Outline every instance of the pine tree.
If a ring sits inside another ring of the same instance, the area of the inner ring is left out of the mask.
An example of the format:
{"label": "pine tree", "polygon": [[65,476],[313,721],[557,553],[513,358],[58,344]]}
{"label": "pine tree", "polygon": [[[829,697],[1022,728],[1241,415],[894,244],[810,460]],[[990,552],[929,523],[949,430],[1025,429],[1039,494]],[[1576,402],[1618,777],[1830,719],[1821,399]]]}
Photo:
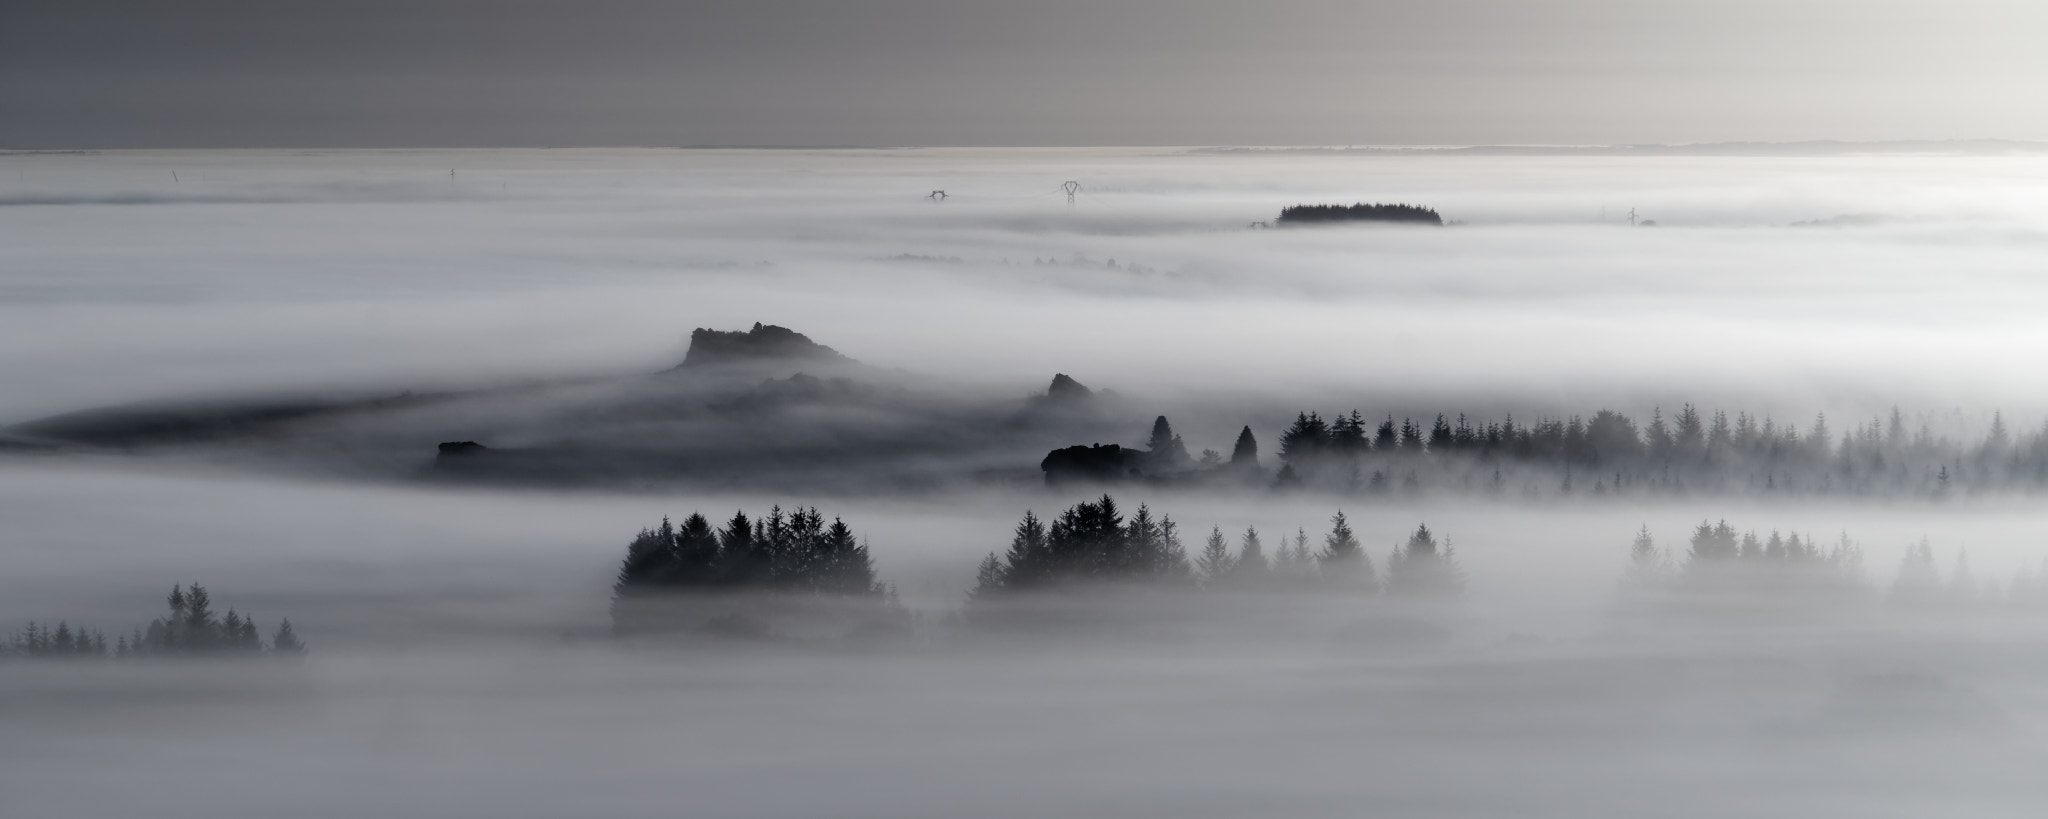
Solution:
{"label": "pine tree", "polygon": [[1163,471],[1177,471],[1186,468],[1191,460],[1180,437],[1174,434],[1166,417],[1161,415],[1155,421],[1148,444],[1149,460],[1155,469]]}
{"label": "pine tree", "polygon": [[642,529],[629,544],[627,553],[616,576],[613,591],[615,600],[644,593],[656,586],[673,567],[675,559],[675,532],[668,517],[664,517],[656,530]]}
{"label": "pine tree", "polygon": [[1219,587],[1235,565],[1220,527],[1213,527],[1202,551],[1195,561],[1195,566],[1204,580],[1205,585],[1212,588]]}
{"label": "pine tree", "polygon": [[1432,425],[1428,443],[1429,450],[1433,452],[1446,452],[1452,447],[1454,433],[1445,416],[1439,413]]}
{"label": "pine tree", "polygon": [[1653,408],[1653,420],[1646,430],[1647,447],[1652,458],[1661,459],[1669,457],[1674,446],[1674,440],[1661,414],[1661,408]]}
{"label": "pine tree", "polygon": [[717,577],[722,586],[744,586],[753,582],[756,578],[758,560],[753,537],[753,525],[743,511],[738,511],[718,533],[720,565],[717,569]]}
{"label": "pine tree", "polygon": [[1400,446],[1393,418],[1390,413],[1383,422],[1377,427],[1374,437],[1374,448],[1381,452],[1391,452]]}
{"label": "pine tree", "polygon": [[1724,520],[1716,525],[1703,521],[1696,529],[1690,541],[1690,550],[1688,554],[1688,569],[1729,562],[1740,555],[1736,532]]}
{"label": "pine tree", "polygon": [[1700,414],[1692,404],[1688,402],[1683,405],[1677,421],[1673,445],[1679,455],[1685,457],[1696,457],[1705,450],[1705,429]]}
{"label": "pine tree", "polygon": [[978,567],[975,587],[970,593],[971,599],[983,599],[1003,591],[1007,584],[1007,579],[1005,569],[994,553],[989,553]]}
{"label": "pine tree", "polygon": [[1807,438],[1808,444],[1812,449],[1812,456],[1818,461],[1824,461],[1831,455],[1832,437],[1824,412],[1817,415],[1814,425]]}
{"label": "pine tree", "polygon": [[1306,465],[1322,454],[1329,441],[1327,424],[1314,413],[1301,413],[1294,424],[1281,435],[1279,457],[1285,463],[1291,465],[1299,464]]}
{"label": "pine tree", "polygon": [[1246,425],[1242,429],[1236,441],[1229,463],[1233,469],[1254,472],[1260,469],[1258,458],[1258,448],[1250,427]]}
{"label": "pine tree", "polygon": [[[817,593],[854,596],[878,594],[881,588],[876,582],[867,548],[841,519],[835,518],[831,525],[804,536],[814,541],[807,549],[813,556],[803,579],[804,586]],[[814,508],[808,517],[821,521]],[[806,523],[806,532],[813,526]]]}
{"label": "pine tree", "polygon": [[1325,539],[1324,548],[1317,558],[1321,574],[1325,581],[1336,587],[1370,593],[1377,590],[1378,582],[1372,562],[1356,538],[1344,514],[1340,511],[1332,519],[1332,529]]}
{"label": "pine tree", "polygon": [[186,596],[186,609],[183,626],[184,643],[188,650],[200,652],[210,651],[217,647],[217,628],[210,605],[210,595],[204,587],[194,583],[189,586]]}
{"label": "pine tree", "polygon": [[1043,585],[1053,577],[1055,568],[1047,540],[1048,532],[1043,523],[1032,512],[1028,511],[1013,532],[1013,539],[1005,558],[1006,565],[1002,569],[1003,586],[1013,588]]}
{"label": "pine tree", "polygon": [[1160,542],[1154,560],[1155,579],[1170,583],[1177,583],[1192,580],[1193,570],[1184,547],[1179,537],[1177,524],[1168,516],[1162,516],[1160,522]]}
{"label": "pine tree", "polygon": [[1330,424],[1330,449],[1343,457],[1354,457],[1369,451],[1370,447],[1363,418],[1356,409],[1348,416],[1340,416]]}
{"label": "pine tree", "polygon": [[717,569],[721,555],[718,534],[702,514],[693,513],[675,530],[670,585],[695,588],[713,585],[717,580]]}
{"label": "pine tree", "polygon": [[306,652],[306,647],[297,638],[290,621],[286,618],[282,620],[271,642],[270,652],[271,656],[285,659],[295,659],[302,658]]}
{"label": "pine tree", "polygon": [[[1263,581],[1271,570],[1265,556],[1261,539],[1255,528],[1248,527],[1241,539],[1239,553],[1234,560],[1232,570],[1233,577],[1243,581],[1249,585],[1255,585]],[[1284,547],[1280,553],[1285,554]]]}
{"label": "pine tree", "polygon": [[1405,547],[1397,547],[1389,559],[1387,585],[1389,595],[1436,598],[1459,595],[1463,588],[1463,576],[1448,545],[1440,550],[1433,534],[1424,524],[1410,537]]}
{"label": "pine tree", "polygon": [[1653,584],[1660,581],[1665,573],[1665,563],[1663,554],[1659,551],[1646,524],[1640,528],[1631,545],[1630,552],[1630,563],[1627,577],[1631,583],[1639,585]]}

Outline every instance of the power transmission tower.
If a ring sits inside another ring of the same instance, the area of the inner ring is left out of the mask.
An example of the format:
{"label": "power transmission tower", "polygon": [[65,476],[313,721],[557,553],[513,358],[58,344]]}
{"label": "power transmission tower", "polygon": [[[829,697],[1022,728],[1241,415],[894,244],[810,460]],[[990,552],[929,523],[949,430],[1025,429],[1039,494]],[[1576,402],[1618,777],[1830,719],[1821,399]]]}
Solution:
{"label": "power transmission tower", "polygon": [[1637,222],[1636,209],[1631,208],[1628,215],[1630,225],[1635,226]]}
{"label": "power transmission tower", "polygon": [[943,190],[933,190],[926,198],[933,200],[935,202],[939,202],[949,198],[947,193]]}
{"label": "power transmission tower", "polygon": [[1062,187],[1066,192],[1068,204],[1073,205],[1075,201],[1076,194],[1082,185],[1077,181],[1068,181],[1063,183]]}

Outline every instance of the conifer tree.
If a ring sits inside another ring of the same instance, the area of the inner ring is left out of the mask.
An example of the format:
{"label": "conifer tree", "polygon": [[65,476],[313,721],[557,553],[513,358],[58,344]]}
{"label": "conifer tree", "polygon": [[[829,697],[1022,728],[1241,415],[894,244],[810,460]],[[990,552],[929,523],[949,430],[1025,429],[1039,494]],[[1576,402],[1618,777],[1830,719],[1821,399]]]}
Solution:
{"label": "conifer tree", "polygon": [[1646,430],[1646,444],[1651,457],[1660,460],[1669,457],[1674,447],[1674,439],[1661,414],[1661,408],[1653,408],[1653,417],[1651,423]]}
{"label": "conifer tree", "polygon": [[1204,548],[1195,561],[1195,567],[1200,573],[1206,586],[1213,588],[1220,586],[1234,564],[1220,526],[1215,526],[1206,541]]}
{"label": "conifer tree", "polygon": [[1005,568],[993,553],[989,553],[978,567],[975,587],[970,593],[971,599],[983,599],[1003,591],[1007,584]]}
{"label": "conifer tree", "polygon": [[297,638],[289,619],[281,619],[280,624],[271,641],[270,654],[275,657],[287,659],[295,659],[303,657],[306,652],[306,646]]}
{"label": "conifer tree", "polygon": [[1330,424],[1330,450],[1344,457],[1354,457],[1369,451],[1370,445],[1362,416],[1355,408],[1348,416],[1340,416]]}
{"label": "conifer tree", "polygon": [[1186,468],[1191,460],[1183,442],[1178,435],[1174,434],[1166,417],[1161,415],[1155,421],[1148,444],[1148,453],[1153,467],[1160,470],[1173,471]]}
{"label": "conifer tree", "polygon": [[1449,451],[1453,441],[1453,431],[1446,418],[1443,414],[1439,413],[1432,425],[1428,442],[1428,447],[1430,451],[1439,453]]}
{"label": "conifer tree", "polygon": [[1256,471],[1260,469],[1258,458],[1258,448],[1250,427],[1246,425],[1242,429],[1235,443],[1229,463],[1233,469],[1247,471]]}
{"label": "conifer tree", "polygon": [[614,600],[642,594],[654,588],[675,565],[675,532],[668,518],[664,517],[656,530],[642,529],[628,545],[627,555],[616,576],[613,588]]}
{"label": "conifer tree", "polygon": [[1290,465],[1309,463],[1322,453],[1329,441],[1328,425],[1314,413],[1301,413],[1294,424],[1281,435],[1279,456],[1282,461]]}
{"label": "conifer tree", "polygon": [[1404,418],[1402,424],[1400,446],[1402,451],[1412,454],[1420,454],[1423,449],[1423,439],[1421,429],[1412,419]]}
{"label": "conifer tree", "polygon": [[1160,544],[1154,558],[1154,579],[1170,583],[1193,580],[1193,570],[1184,546],[1178,536],[1178,525],[1168,516],[1162,515],[1160,522]]}
{"label": "conifer tree", "polygon": [[1399,447],[1399,441],[1393,417],[1390,413],[1377,428],[1374,437],[1374,448],[1381,452],[1391,452]]}
{"label": "conifer tree", "polygon": [[720,560],[717,575],[722,585],[735,586],[745,586],[754,581],[758,561],[755,550],[753,525],[743,511],[738,511],[718,533]]}
{"label": "conifer tree", "polygon": [[1377,590],[1378,582],[1372,562],[1356,538],[1344,514],[1340,511],[1332,519],[1332,529],[1325,538],[1323,551],[1317,556],[1320,572],[1325,581],[1335,587],[1369,593]]}
{"label": "conifer tree", "polygon": [[693,513],[675,530],[671,584],[686,587],[702,587],[714,584],[717,579],[716,572],[721,557],[719,537],[708,520],[701,513]]}
{"label": "conifer tree", "polygon": [[1241,540],[1238,554],[1234,559],[1232,569],[1233,576],[1254,585],[1261,581],[1270,571],[1261,540],[1255,528],[1247,527]]}
{"label": "conifer tree", "polygon": [[1054,556],[1050,553],[1046,526],[1028,510],[1014,532],[1001,574],[1003,586],[1012,588],[1037,586],[1046,583],[1054,574]]}
{"label": "conifer tree", "polygon": [[1701,568],[1730,561],[1740,555],[1736,532],[1724,519],[1717,525],[1703,521],[1696,529],[1690,541],[1690,550],[1688,554],[1688,569]]}
{"label": "conifer tree", "polygon": [[1638,585],[1653,584],[1661,580],[1665,572],[1665,563],[1663,554],[1659,551],[1646,524],[1640,528],[1631,545],[1628,578],[1630,582]]}
{"label": "conifer tree", "polygon": [[1677,420],[1673,446],[1677,453],[1684,457],[1695,457],[1703,453],[1705,446],[1705,428],[1700,415],[1693,405],[1688,402],[1683,405]]}
{"label": "conifer tree", "polygon": [[188,650],[203,652],[214,650],[218,642],[213,612],[210,607],[210,595],[204,587],[194,583],[189,586],[186,596],[186,609],[183,633]]}
{"label": "conifer tree", "polygon": [[1459,595],[1463,588],[1463,575],[1447,542],[1440,550],[1432,532],[1424,525],[1415,530],[1404,547],[1397,547],[1390,557],[1388,566],[1387,591],[1390,595],[1424,598],[1439,598]]}

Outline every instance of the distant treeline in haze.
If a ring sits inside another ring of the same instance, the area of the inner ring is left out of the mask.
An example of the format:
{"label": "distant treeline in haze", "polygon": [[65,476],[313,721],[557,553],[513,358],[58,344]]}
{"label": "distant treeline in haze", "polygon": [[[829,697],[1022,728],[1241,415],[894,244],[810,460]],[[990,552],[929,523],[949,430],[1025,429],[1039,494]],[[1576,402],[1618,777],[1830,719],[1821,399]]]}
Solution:
{"label": "distant treeline in haze", "polygon": [[1279,436],[1278,469],[1269,471],[1259,461],[1258,444],[1249,426],[1241,432],[1228,460],[1213,449],[1194,459],[1164,416],[1157,419],[1145,450],[1103,445],[1055,450],[1041,465],[1049,483],[1144,480],[1167,484],[1237,484],[1370,494],[1441,489],[1532,495],[1720,493],[1778,495],[1862,495],[1940,499],[1961,493],[2048,489],[2048,429],[2016,436],[1996,414],[1984,438],[1968,442],[1934,435],[1925,424],[1911,430],[1900,411],[1835,433],[1823,414],[1805,429],[1748,414],[1704,413],[1688,403],[1672,419],[1657,410],[1646,425],[1615,411],[1519,424],[1512,416],[1483,423],[1442,414],[1426,424],[1389,415],[1375,424],[1356,410],[1328,418],[1305,411]]}
{"label": "distant treeline in haze", "polygon": [[188,587],[174,587],[166,599],[168,614],[109,642],[102,630],[71,627],[67,621],[54,624],[31,622],[0,647],[0,657],[43,658],[116,658],[171,657],[194,658],[267,657],[295,659],[304,656],[307,647],[298,639],[288,618],[281,620],[268,645],[262,641],[256,621],[231,607],[224,615],[214,610],[210,592],[196,582]]}

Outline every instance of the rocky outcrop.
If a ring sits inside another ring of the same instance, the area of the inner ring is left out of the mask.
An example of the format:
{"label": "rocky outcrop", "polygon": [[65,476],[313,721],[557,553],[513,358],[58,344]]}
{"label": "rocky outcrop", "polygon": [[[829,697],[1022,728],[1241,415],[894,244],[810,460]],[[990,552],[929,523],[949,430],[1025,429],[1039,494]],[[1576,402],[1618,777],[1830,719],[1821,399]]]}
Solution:
{"label": "rocky outcrop", "polygon": [[1055,374],[1045,397],[1052,404],[1071,404],[1084,402],[1093,397],[1094,393],[1087,387],[1064,373]]}
{"label": "rocky outcrop", "polygon": [[700,328],[693,330],[690,347],[680,368],[695,368],[725,364],[782,361],[852,363],[850,359],[827,346],[816,343],[804,335],[784,327],[757,323],[748,331],[722,331]]}

